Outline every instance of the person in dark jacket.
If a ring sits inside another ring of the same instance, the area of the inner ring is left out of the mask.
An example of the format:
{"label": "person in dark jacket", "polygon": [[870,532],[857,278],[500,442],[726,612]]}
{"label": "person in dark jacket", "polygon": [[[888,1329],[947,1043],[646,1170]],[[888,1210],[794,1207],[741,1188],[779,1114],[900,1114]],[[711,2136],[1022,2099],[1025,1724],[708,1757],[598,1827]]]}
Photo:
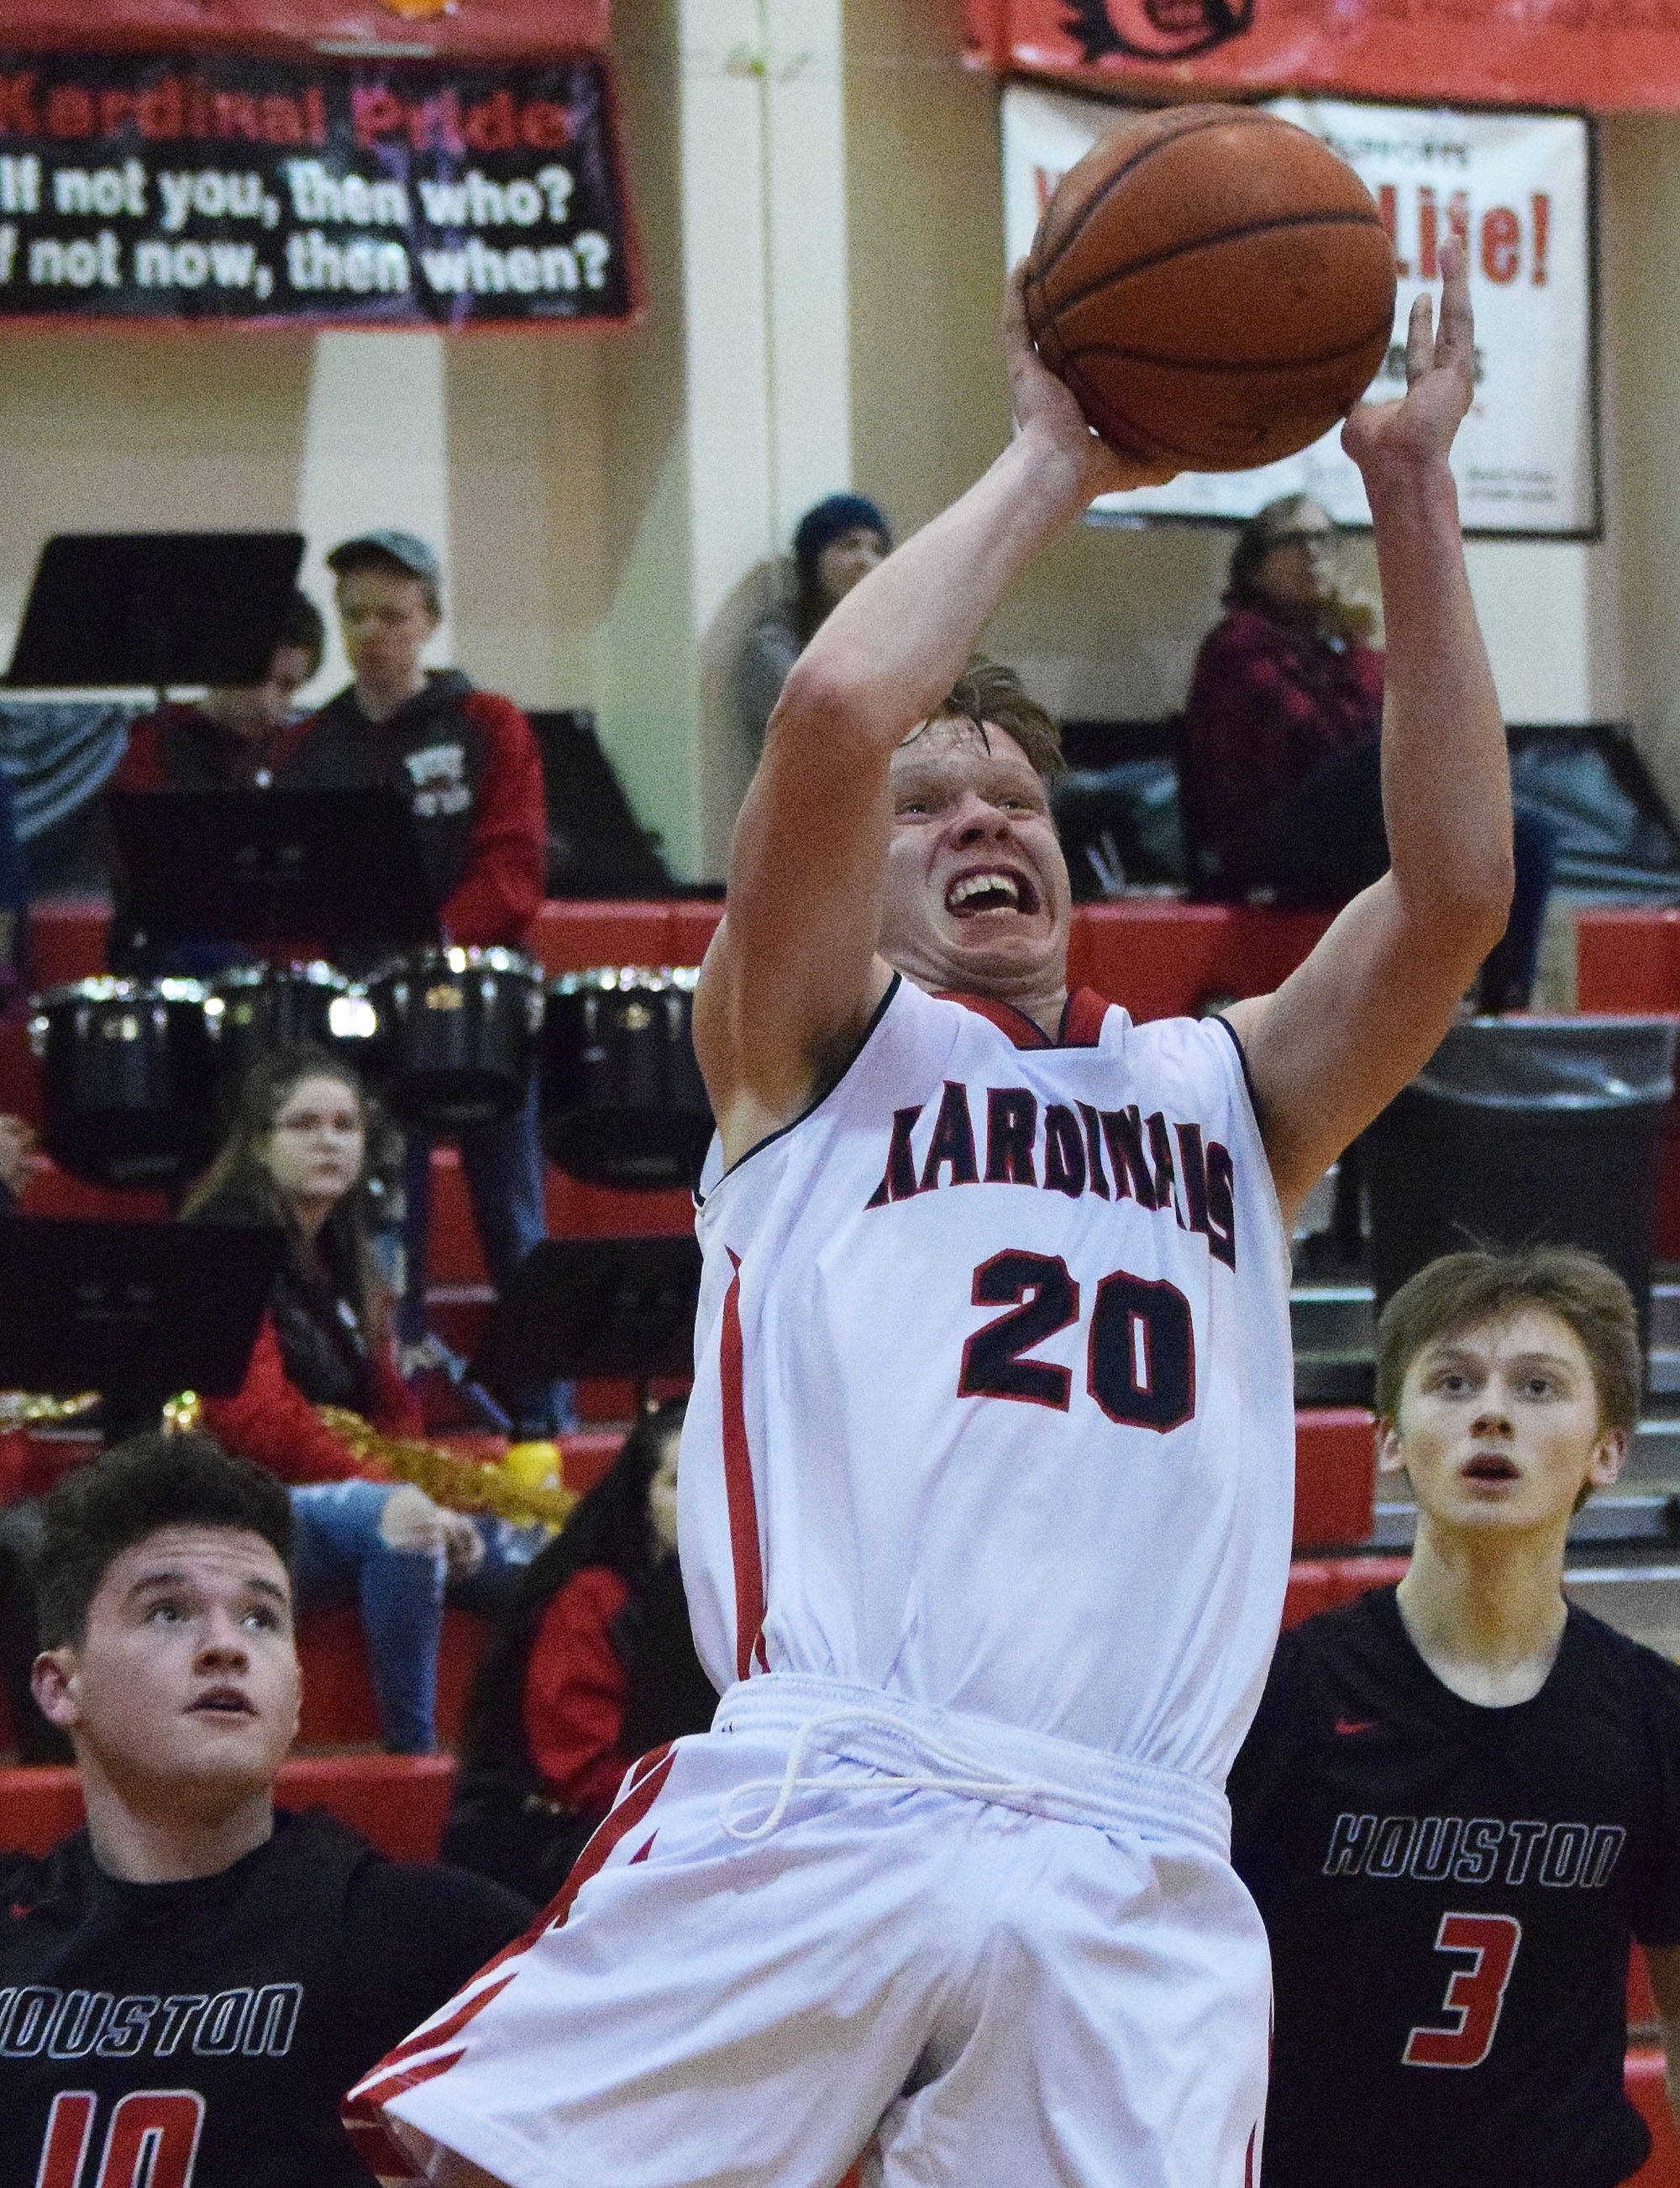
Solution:
{"label": "person in dark jacket", "polygon": [[[327,557],[352,681],[306,723],[276,781],[279,787],[317,789],[397,788],[409,805],[446,940],[463,946],[521,945],[542,900],[548,824],[540,757],[527,719],[509,699],[476,689],[459,670],[426,671],[420,658],[442,620],[442,566],[428,544],[404,531],[380,529],[341,544]],[[461,1130],[458,1138],[476,1224],[493,1282],[504,1290],[531,1247],[547,1236],[534,1074],[526,1106],[509,1119]],[[406,1347],[426,1339],[425,1294],[431,1188],[429,1138],[412,1132],[405,1176],[407,1218],[397,1334]],[[551,1392],[511,1393],[521,1433],[545,1434],[572,1421],[556,1418]]]}
{"label": "person in dark jacket", "polygon": [[272,1051],[247,1074],[228,1140],[183,1210],[187,1221],[279,1225],[289,1243],[242,1388],[231,1397],[203,1401],[205,1424],[228,1447],[268,1466],[289,1483],[298,1529],[300,1589],[306,1601],[353,1593],[358,1600],[386,1746],[396,1751],[425,1751],[433,1745],[436,1667],[447,1567],[467,1571],[482,1556],[482,1541],[471,1520],[437,1506],[421,1490],[364,1462],[314,1410],[329,1405],[359,1414],[387,1435],[418,1435],[422,1419],[392,1358],[387,1304],[369,1249],[364,1204],[367,1102],[353,1072],[324,1052],[301,1045]]}
{"label": "person in dark jacket", "polygon": [[445,1857],[544,1902],[558,1892],[576,1856],[612,1803],[624,1775],[641,1753],[710,1725],[718,1699],[695,1653],[676,1548],[676,1469],[685,1401],[665,1405],[638,1423],[611,1469],[578,1505],[559,1535],[529,1565],[476,1674],[467,1708],[461,1768],[444,1843]]}
{"label": "person in dark jacket", "polygon": [[256,685],[216,688],[193,703],[166,703],[131,724],[126,752],[109,786],[117,791],[234,790],[268,787],[287,744],[296,693],[320,671],[326,633],[319,611],[302,592],[293,590],[264,680]]}
{"label": "person in dark jacket", "polygon": [[[213,689],[195,702],[165,702],[130,725],[125,753],[107,787],[121,793],[165,792],[234,792],[268,787],[297,726],[292,707],[297,692],[319,673],[324,647],[324,629],[319,612],[302,591],[293,591],[265,679],[258,685]],[[113,871],[113,909],[107,952],[111,970],[138,978],[170,974],[207,978],[232,964],[250,962],[254,954],[249,945],[209,935],[158,945],[137,924],[119,863]]]}
{"label": "person in dark jacket", "polygon": [[45,1500],[38,1576],[44,1648],[33,1669],[40,1704],[73,1743],[87,1824],[42,1858],[0,1852],[0,2180],[67,2188],[78,2180],[235,2188],[366,2188],[387,2166],[377,2136],[352,2140],[336,2117],[342,2094],[391,2044],[522,1931],[528,1904],[482,1878],[382,1858],[327,1815],[276,1813],[274,1780],[296,1731],[301,1695],[290,1580],[290,1514],[284,1491],[267,1473],[195,1434],[144,1435],[65,1477]]}
{"label": "person in dark jacket", "polygon": [[[1272,501],[1242,527],[1231,560],[1223,618],[1202,644],[1180,729],[1179,767],[1185,831],[1202,883],[1217,895],[1241,896],[1255,888],[1276,890],[1288,901],[1339,907],[1378,878],[1389,867],[1378,760],[1384,695],[1384,657],[1372,646],[1375,612],[1345,587],[1333,518],[1311,495],[1294,494]],[[1521,1008],[1532,982],[1557,836],[1552,823],[1534,809],[1518,804],[1514,820],[1517,879],[1508,933],[1489,957],[1478,987],[1482,1008]]]}

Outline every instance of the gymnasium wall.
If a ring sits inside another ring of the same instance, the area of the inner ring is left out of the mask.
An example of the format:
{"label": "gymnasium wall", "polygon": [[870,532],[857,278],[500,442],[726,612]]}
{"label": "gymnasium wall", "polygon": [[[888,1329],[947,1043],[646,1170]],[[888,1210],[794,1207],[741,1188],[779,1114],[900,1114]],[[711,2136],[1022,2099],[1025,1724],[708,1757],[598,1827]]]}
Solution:
{"label": "gymnasium wall", "polygon": [[[957,60],[960,0],[619,0],[614,12],[627,146],[652,308],[631,333],[576,341],[406,335],[53,335],[0,327],[0,439],[8,521],[0,533],[0,646],[8,644],[41,539],[61,528],[300,522],[318,547],[368,524],[404,523],[439,544],[454,577],[439,654],[531,705],[591,704],[643,817],[663,832],[679,872],[719,871],[740,764],[719,725],[719,640],[803,500],[851,477],[907,530],[934,513],[982,469],[1008,431],[996,323],[1002,253],[995,87]],[[1602,545],[1476,544],[1471,570],[1508,714],[1514,719],[1632,719],[1677,804],[1680,796],[1680,121],[1641,117],[1603,127],[1607,538]],[[1186,526],[1138,533],[1075,527],[1013,590],[988,635],[1051,705],[1073,714],[1151,715],[1176,706],[1217,605],[1230,535]],[[313,561],[305,578],[324,606],[329,590]],[[343,674],[335,649],[318,691]]]}
{"label": "gymnasium wall", "polygon": [[[1001,443],[1008,425],[995,324],[1003,251],[995,89],[956,59],[961,0],[848,0],[847,112],[852,222],[853,385],[858,482],[906,525],[922,522],[959,491]],[[1232,535],[1221,528],[1163,525],[1144,533],[1080,526],[1057,541],[1004,603],[989,635],[991,647],[1019,663],[1046,703],[1072,715],[1148,716],[1173,709],[1184,696],[1198,641],[1215,617]],[[1604,547],[1498,542],[1471,545],[1471,576],[1508,717],[1517,720],[1578,720],[1615,715],[1620,707],[1619,624]],[[1606,157],[1606,256],[1639,257],[1647,206],[1625,218],[1616,200],[1649,184],[1649,170],[1665,156],[1680,171],[1680,121],[1614,125],[1615,155]],[[1614,339],[1632,344],[1680,407],[1680,330],[1671,311],[1633,314]],[[1680,183],[1666,211],[1672,258],[1680,257]],[[1367,584],[1375,586],[1374,555],[1356,549]]]}

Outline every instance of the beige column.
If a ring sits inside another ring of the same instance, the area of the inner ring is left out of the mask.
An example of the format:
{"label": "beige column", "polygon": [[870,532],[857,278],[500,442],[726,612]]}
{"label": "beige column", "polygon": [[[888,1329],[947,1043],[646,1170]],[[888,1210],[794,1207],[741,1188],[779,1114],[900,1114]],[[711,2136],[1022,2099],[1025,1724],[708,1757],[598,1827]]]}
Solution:
{"label": "beige column", "polygon": [[[683,873],[722,873],[730,821],[751,761],[733,719],[729,670],[773,560],[808,502],[850,482],[849,393],[840,0],[679,0],[667,93],[675,110],[678,167],[668,222],[660,200],[670,185],[638,157],[638,205],[652,214],[644,230],[651,302],[648,332],[631,338],[617,375],[616,421],[621,433],[656,418],[655,450],[638,449],[634,506],[621,497],[615,595],[603,634],[599,680],[604,737],[640,808],[664,833],[672,865]],[[664,20],[650,0],[615,14],[626,70],[643,72],[627,91],[627,121],[638,99],[650,119],[659,105],[656,48]],[[655,356],[680,309],[680,414],[662,416]]]}

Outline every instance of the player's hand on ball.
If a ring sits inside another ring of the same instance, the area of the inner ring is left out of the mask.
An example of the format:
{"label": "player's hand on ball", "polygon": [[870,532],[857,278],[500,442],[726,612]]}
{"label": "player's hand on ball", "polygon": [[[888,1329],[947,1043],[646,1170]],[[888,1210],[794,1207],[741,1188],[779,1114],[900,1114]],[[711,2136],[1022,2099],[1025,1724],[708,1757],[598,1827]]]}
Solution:
{"label": "player's hand on ball", "polygon": [[1023,293],[1025,260],[1013,269],[1007,285],[1005,317],[1006,354],[1014,418],[1023,435],[1038,435],[1072,457],[1076,464],[1081,506],[1101,494],[1167,482],[1177,467],[1163,458],[1130,459],[1119,454],[1093,433],[1071,392],[1040,359],[1028,326]]}
{"label": "player's hand on ball", "polygon": [[1409,318],[1407,348],[1407,395],[1400,400],[1361,403],[1348,417],[1342,437],[1344,448],[1367,478],[1393,465],[1409,466],[1445,459],[1474,394],[1474,324],[1465,251],[1456,239],[1443,246],[1440,256],[1442,289],[1438,326],[1432,330],[1430,298],[1425,294],[1414,300]]}

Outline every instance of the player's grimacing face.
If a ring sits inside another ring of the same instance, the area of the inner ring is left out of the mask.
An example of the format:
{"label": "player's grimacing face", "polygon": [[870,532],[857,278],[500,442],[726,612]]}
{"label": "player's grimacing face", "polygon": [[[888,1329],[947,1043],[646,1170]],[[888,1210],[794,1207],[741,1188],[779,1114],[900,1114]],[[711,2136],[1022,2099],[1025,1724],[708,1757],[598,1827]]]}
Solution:
{"label": "player's grimacing face", "polygon": [[1536,1304],[1469,1328],[1445,1334],[1423,1347],[1408,1367],[1401,1393],[1398,1424],[1384,1427],[1378,1453],[1384,1469],[1405,1469],[1421,1511],[1440,1524],[1461,1530],[1549,1528],[1566,1520],[1584,1488],[1608,1486],[1619,1472],[1626,1448],[1622,1433],[1602,1428],[1591,1362],[1579,1338],[1562,1317]]}
{"label": "player's grimacing face", "polygon": [[92,1599],[82,1641],[37,1661],[37,1694],[52,1720],[68,1730],[114,1783],[191,1785],[240,1795],[270,1784],[296,1731],[301,1688],[288,1575],[273,1548],[261,1537],[234,1528],[179,1524],[158,1529],[113,1559]]}
{"label": "player's grimacing face", "polygon": [[892,827],[885,884],[881,954],[922,985],[1006,993],[1041,978],[1060,982],[1065,966],[1070,899],[1067,871],[1043,783],[1014,738],[989,725],[984,736],[971,723],[935,719],[899,746],[891,765]]}

